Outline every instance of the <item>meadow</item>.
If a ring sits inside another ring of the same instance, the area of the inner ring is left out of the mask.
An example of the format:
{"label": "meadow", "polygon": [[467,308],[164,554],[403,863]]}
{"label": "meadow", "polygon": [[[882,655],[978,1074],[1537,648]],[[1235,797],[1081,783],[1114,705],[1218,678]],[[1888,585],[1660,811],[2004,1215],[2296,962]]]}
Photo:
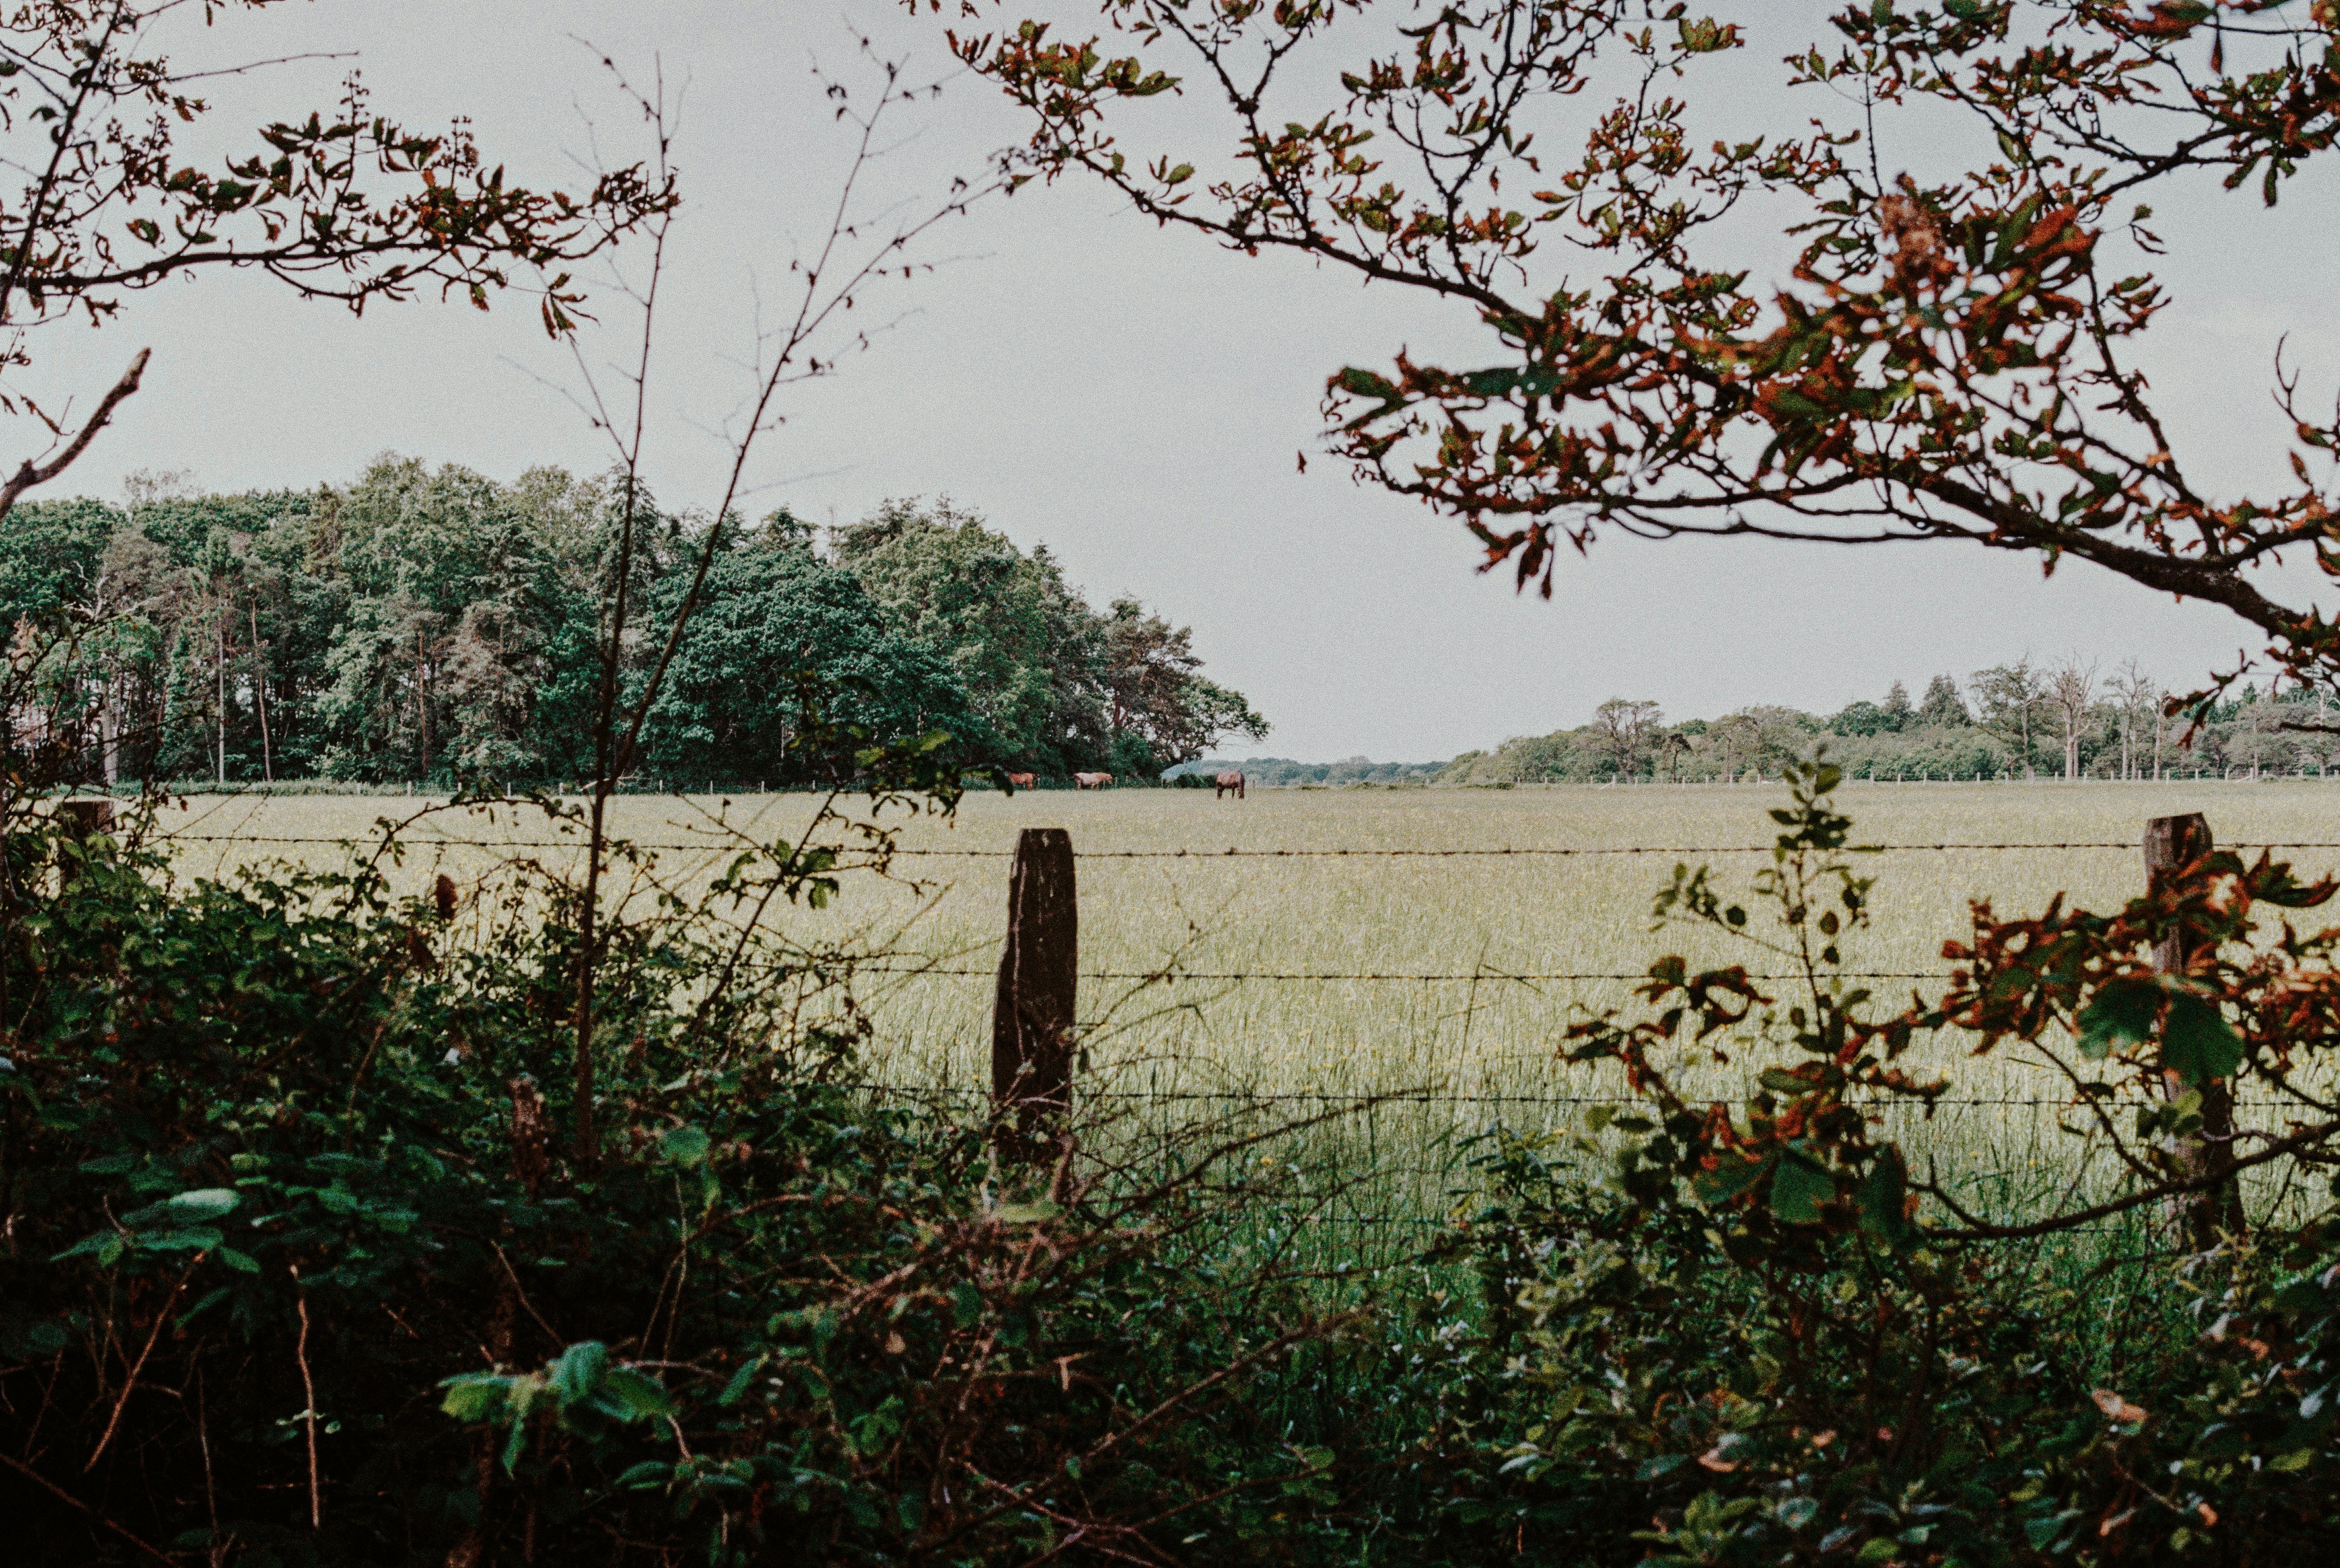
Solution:
{"label": "meadow", "polygon": [[[1458,1139],[1496,1123],[1529,1131],[1571,1126],[1623,1088],[1613,1070],[1565,1065],[1555,1047],[1571,1021],[1630,1004],[1631,978],[1663,952],[1777,973],[1767,954],[1686,927],[1652,930],[1651,899],[1681,860],[1710,862],[1727,886],[1740,888],[1769,856],[1738,851],[1768,845],[1777,785],[1256,790],[1242,802],[1187,789],[969,795],[953,818],[893,819],[903,850],[890,877],[854,877],[828,910],[788,910],[779,925],[792,938],[865,948],[856,995],[875,1026],[865,1067],[875,1083],[977,1101],[988,1079],[990,983],[1005,928],[1008,853],[1025,826],[1067,828],[1079,859],[1088,1092],[1169,1117],[1256,1101],[1291,1114],[1396,1095],[1312,1144],[1334,1166],[1373,1173],[1359,1212],[1436,1216],[1456,1178]],[[2036,910],[2060,890],[2085,906],[2109,907],[2142,887],[2142,828],[2150,816],[2203,810],[2220,843],[2333,843],[2340,789],[2314,779],[2227,783],[1848,785],[1840,798],[1863,844],[2026,846],[1992,849],[1895,848],[1868,859],[1878,880],[1874,925],[1845,943],[1845,967],[1895,997],[1947,970],[1941,943],[1966,931],[1970,899],[1989,898],[2002,915]],[[2085,1169],[2085,1152],[2057,1126],[2065,1091],[2018,1050],[1977,1059],[1963,1038],[1933,1040],[1919,1054],[1956,1087],[1931,1123],[1894,1111],[1909,1146],[2013,1196]],[[365,836],[396,799],[311,796],[192,799],[164,816],[188,875],[277,856],[322,864],[335,838]],[[808,797],[621,797],[616,829],[657,850],[654,878],[687,891],[725,861],[728,827],[763,839],[803,830]],[[557,862],[540,819],[432,816],[411,832],[401,878],[417,887],[443,869],[461,882],[484,875],[515,840]],[[1737,1067],[1693,1069],[1702,1090],[1735,1102],[1745,1091]],[[2291,852],[2304,873],[2340,868],[2340,847]]]}

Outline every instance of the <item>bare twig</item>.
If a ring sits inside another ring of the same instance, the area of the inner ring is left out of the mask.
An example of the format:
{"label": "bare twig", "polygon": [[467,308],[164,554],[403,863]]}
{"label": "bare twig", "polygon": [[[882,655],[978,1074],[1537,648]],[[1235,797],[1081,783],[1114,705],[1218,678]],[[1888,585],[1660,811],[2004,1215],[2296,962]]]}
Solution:
{"label": "bare twig", "polygon": [[317,1410],[313,1384],[306,1352],[310,1325],[305,1293],[300,1285],[298,1265],[292,1265],[291,1271],[296,1285],[295,1300],[300,1326],[296,1347],[296,1356],[302,1379],[307,1407],[302,1414],[305,1422],[309,1493],[312,1531],[322,1526],[322,1513],[316,1436]]}
{"label": "bare twig", "polygon": [[114,1435],[124,1407],[169,1316],[170,1310],[193,1270],[209,1254],[197,1253],[189,1263],[159,1308],[149,1335],[114,1404],[104,1434],[84,1465],[84,1474],[87,1474],[94,1468]]}

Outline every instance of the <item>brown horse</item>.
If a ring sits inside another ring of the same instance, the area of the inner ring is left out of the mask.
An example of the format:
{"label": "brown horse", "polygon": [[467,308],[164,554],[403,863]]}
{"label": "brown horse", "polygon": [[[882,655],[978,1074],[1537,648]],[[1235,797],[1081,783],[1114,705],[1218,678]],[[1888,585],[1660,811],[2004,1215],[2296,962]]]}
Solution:
{"label": "brown horse", "polygon": [[1110,787],[1114,780],[1112,774],[1101,772],[1076,772],[1073,777],[1077,788],[1081,789],[1094,789]]}
{"label": "brown horse", "polygon": [[1005,775],[1009,788],[1029,789],[1036,787],[1036,774],[1030,772],[1011,772]]}
{"label": "brown horse", "polygon": [[1223,799],[1227,792],[1232,790],[1239,800],[1244,798],[1245,782],[1244,776],[1240,770],[1224,770],[1215,776],[1215,793],[1214,799]]}

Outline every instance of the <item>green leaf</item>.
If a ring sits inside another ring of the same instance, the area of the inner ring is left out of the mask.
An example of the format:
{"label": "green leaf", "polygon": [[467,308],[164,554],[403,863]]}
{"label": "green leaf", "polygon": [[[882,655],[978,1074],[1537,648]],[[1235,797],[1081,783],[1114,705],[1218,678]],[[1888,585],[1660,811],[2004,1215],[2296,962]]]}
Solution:
{"label": "green leaf", "polygon": [[1822,1208],[1836,1198],[1836,1183],[1828,1170],[1807,1158],[1791,1156],[1781,1158],[1772,1184],[1770,1207],[1776,1217],[1790,1224],[1815,1224],[1820,1220]]}
{"label": "green leaf", "polygon": [[630,1467],[618,1477],[615,1484],[620,1489],[645,1489],[664,1485],[671,1475],[671,1467],[663,1462],[645,1461]]}
{"label": "green leaf", "polygon": [[1370,371],[1353,367],[1344,369],[1334,379],[1340,390],[1355,396],[1373,398],[1393,404],[1402,401],[1399,390],[1394,383]]}
{"label": "green leaf", "polygon": [[159,1251],[208,1251],[222,1245],[222,1233],[214,1227],[199,1226],[165,1231],[143,1233],[135,1239],[142,1249]]}
{"label": "green leaf", "polygon": [[674,1414],[676,1409],[669,1392],[654,1380],[641,1374],[624,1367],[617,1367],[609,1371],[604,1381],[606,1391],[618,1407],[610,1413],[626,1420],[662,1417]]}
{"label": "green leaf", "polygon": [[600,1392],[610,1365],[607,1346],[597,1341],[584,1341],[570,1346],[547,1369],[550,1384],[564,1408],[592,1401]]}
{"label": "green leaf", "polygon": [[1008,1224],[1026,1224],[1037,1223],[1056,1217],[1061,1212],[1060,1206],[1050,1201],[1041,1200],[1030,1203],[1002,1205],[994,1211],[996,1218]]}
{"label": "green leaf", "polygon": [[971,1281],[962,1281],[953,1290],[954,1319],[959,1328],[971,1328],[981,1319],[983,1312],[983,1300],[979,1290]]}
{"label": "green leaf", "polygon": [[2189,992],[2172,993],[2164,1028],[2163,1060],[2168,1069],[2177,1072],[2187,1084],[2198,1087],[2213,1079],[2230,1077],[2242,1063],[2244,1044],[2214,1004]]}
{"label": "green leaf", "polygon": [[735,1404],[743,1397],[756,1377],[768,1362],[768,1356],[759,1355],[741,1365],[729,1381],[718,1398],[718,1404],[727,1407]]}
{"label": "green leaf", "polygon": [[471,1373],[443,1380],[441,1386],[447,1390],[441,1404],[442,1412],[466,1423],[491,1420],[503,1405],[511,1379],[500,1374]]}
{"label": "green leaf", "polygon": [[241,1194],[230,1189],[217,1188],[185,1191],[165,1201],[134,1211],[124,1217],[124,1224],[134,1229],[175,1227],[213,1221],[234,1210],[241,1204]]}
{"label": "green leaf", "polygon": [[711,1142],[704,1130],[691,1126],[684,1126],[669,1130],[660,1140],[660,1156],[671,1164],[686,1167],[696,1166],[706,1161]]}
{"label": "green leaf", "polygon": [[1881,1152],[1858,1190],[1857,1200],[1862,1229],[1886,1245],[1899,1245],[1909,1240],[1913,1228],[1907,1216],[1907,1171],[1899,1148],[1889,1146]]}
{"label": "green leaf", "polygon": [[1700,1201],[1710,1206],[1719,1206],[1748,1192],[1770,1171],[1776,1156],[1757,1160],[1748,1160],[1725,1156],[1724,1162],[1715,1169],[1700,1172],[1693,1179],[1693,1189]]}
{"label": "green leaf", "polygon": [[128,1244],[117,1232],[101,1232],[84,1238],[74,1245],[52,1256],[50,1262],[58,1262],[74,1256],[85,1255],[94,1257],[100,1267],[110,1266],[126,1252]]}
{"label": "green leaf", "polygon": [[2117,1045],[2135,1046],[2148,1040],[2165,993],[2157,981],[2130,977],[2107,984],[2078,1017],[2081,1050],[2091,1059],[2102,1059]]}

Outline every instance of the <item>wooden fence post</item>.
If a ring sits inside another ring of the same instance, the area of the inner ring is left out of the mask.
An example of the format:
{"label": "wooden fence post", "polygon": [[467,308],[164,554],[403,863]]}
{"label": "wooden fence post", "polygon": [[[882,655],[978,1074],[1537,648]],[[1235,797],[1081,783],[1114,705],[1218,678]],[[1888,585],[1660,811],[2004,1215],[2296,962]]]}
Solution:
{"label": "wooden fence post", "polygon": [[[2201,1086],[2202,1130],[2176,1145],[2180,1168],[2186,1176],[2204,1176],[2230,1164],[2233,1156],[2234,1109],[2231,1083],[2220,1078]],[[2202,813],[2149,819],[2143,842],[2149,890],[2166,874],[2210,854],[2214,847],[2212,834]],[[2216,1246],[2221,1230],[2239,1235],[2246,1221],[2238,1186],[2231,1175],[2178,1205],[2191,1245],[2198,1252]],[[2183,974],[2200,949],[2200,943],[2175,932],[2155,948],[2155,968],[2164,974]],[[2178,1074],[2164,1069],[2162,1087],[2167,1100],[2178,1100],[2188,1089]]]}
{"label": "wooden fence post", "polygon": [[59,803],[55,809],[56,820],[63,835],[77,839],[84,839],[112,830],[114,804],[109,799],[69,799]]}
{"label": "wooden fence post", "polygon": [[993,1095],[1002,1128],[1001,1147],[1015,1157],[1029,1159],[1045,1153],[1068,1102],[1077,987],[1077,908],[1074,852],[1066,829],[1025,829],[1019,838],[1009,888],[1008,928],[997,980],[993,1034]]}

